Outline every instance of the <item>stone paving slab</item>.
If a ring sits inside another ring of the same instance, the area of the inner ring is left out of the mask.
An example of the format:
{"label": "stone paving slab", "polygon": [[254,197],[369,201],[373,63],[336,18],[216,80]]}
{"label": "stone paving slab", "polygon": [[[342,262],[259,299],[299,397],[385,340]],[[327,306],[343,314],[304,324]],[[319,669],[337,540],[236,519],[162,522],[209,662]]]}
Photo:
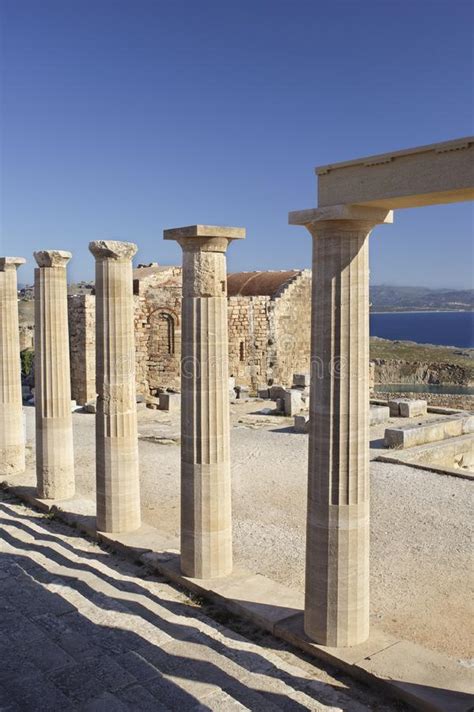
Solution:
{"label": "stone paving slab", "polygon": [[[353,678],[369,684],[375,689],[381,690],[383,695],[408,702],[417,709],[438,712],[472,712],[473,692],[473,681],[467,670],[451,658],[395,638],[372,626],[370,639],[361,646],[339,649],[316,645],[303,633],[302,612],[293,613],[299,602],[290,588],[282,596],[282,586],[264,577],[260,582],[266,595],[253,591],[258,599],[252,602],[249,589],[245,590],[245,581],[257,578],[245,570],[237,570],[225,579],[204,580],[185,577],[180,573],[179,553],[168,547],[163,551],[144,551],[144,538],[141,534],[141,546],[129,545],[118,536],[116,549],[134,560],[139,560],[165,578],[206,599],[217,601],[221,607],[238,614],[309,654],[315,663],[329,663]],[[50,512],[81,530],[83,519],[74,515],[75,503],[66,502],[40,502],[42,509],[46,505]],[[87,602],[80,596],[81,610],[86,610],[93,621],[103,625],[114,615],[91,603],[101,602],[96,590]],[[194,633],[188,626],[175,625],[176,618],[163,619],[155,609],[153,613],[161,623],[161,635],[182,639]],[[105,651],[117,654],[127,652],[127,648],[110,633],[101,632],[99,644]],[[383,664],[385,650],[407,643],[406,656],[397,667],[397,656],[393,660],[393,666],[388,672]],[[4,481],[4,487],[33,504],[35,500],[29,489],[19,484],[17,478]],[[136,606],[137,600],[126,583],[115,580],[114,586],[127,592],[129,607]],[[120,601],[122,594],[114,593],[114,610],[121,610],[123,622],[127,619]],[[206,624],[200,618],[194,621],[194,628],[207,634]],[[406,667],[417,672],[415,678],[404,685]],[[437,685],[438,669],[441,677],[451,679],[446,689]],[[247,599],[244,606],[240,597],[232,598],[231,591],[244,591]],[[70,602],[77,601],[78,591],[62,593]],[[206,638],[207,646],[223,634],[219,632]],[[114,549],[114,535],[107,535],[107,543]],[[102,578],[98,588],[105,592],[107,584]],[[159,541],[160,533],[152,533],[151,542]],[[379,657],[375,665],[368,664],[375,656]],[[91,556],[81,547],[81,556]],[[95,537],[100,540],[101,532],[94,532]],[[48,546],[57,547],[49,538]],[[287,603],[278,607],[278,599]],[[409,657],[419,653],[420,659]],[[266,616],[275,609],[277,614]],[[133,625],[139,625],[135,617]],[[263,659],[268,659],[269,650],[266,654]],[[233,655],[234,651],[228,650],[228,654]],[[108,567],[114,568],[109,560]],[[54,584],[47,584],[53,590]],[[85,530],[89,533],[88,522]]]}
{"label": "stone paving slab", "polygon": [[314,664],[271,636],[249,627],[253,640],[208,616],[206,610],[150,570],[126,560],[83,538],[77,531],[45,514],[27,508],[0,491],[0,711],[5,712],[52,710],[98,712],[137,710],[217,710],[221,712],[240,710],[332,710],[362,711],[375,709],[385,712],[400,709],[349,678]]}

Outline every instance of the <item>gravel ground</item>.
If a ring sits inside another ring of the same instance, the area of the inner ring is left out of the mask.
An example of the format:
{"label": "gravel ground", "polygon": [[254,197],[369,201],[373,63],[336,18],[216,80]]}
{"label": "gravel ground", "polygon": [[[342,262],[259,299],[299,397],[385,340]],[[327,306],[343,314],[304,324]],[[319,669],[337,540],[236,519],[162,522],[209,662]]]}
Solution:
{"label": "gravel ground", "polygon": [[[371,462],[372,508],[371,531],[371,608],[373,621],[389,632],[468,662],[474,643],[468,622],[472,619],[472,482],[399,465]],[[232,427],[231,434],[235,563],[295,588],[303,588],[304,578],[307,436],[291,432],[289,419],[251,415],[266,405],[259,402],[231,406]],[[142,508],[145,521],[174,536],[179,536],[179,415],[141,409],[139,417]],[[94,497],[94,415],[74,413],[77,490],[87,496]],[[371,430],[372,455],[379,453],[384,426],[377,426]],[[29,439],[34,439],[34,409],[26,408]]]}

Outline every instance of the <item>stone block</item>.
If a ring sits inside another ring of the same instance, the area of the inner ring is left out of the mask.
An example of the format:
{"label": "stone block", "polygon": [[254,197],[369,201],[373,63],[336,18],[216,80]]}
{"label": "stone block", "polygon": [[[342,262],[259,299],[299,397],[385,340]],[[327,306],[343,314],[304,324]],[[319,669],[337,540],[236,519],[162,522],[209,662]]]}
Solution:
{"label": "stone block", "polygon": [[281,398],[283,398],[286,390],[283,386],[279,385],[272,385],[270,388],[270,398],[271,400],[275,400]]}
{"label": "stone block", "polygon": [[146,407],[150,409],[158,409],[160,405],[160,402],[158,397],[151,395],[150,395],[146,397]]}
{"label": "stone block", "polygon": [[416,425],[401,426],[397,428],[387,428],[385,431],[385,443],[387,448],[406,448],[459,436],[474,432],[474,416],[466,415],[448,417],[438,420]]}
{"label": "stone block", "polygon": [[409,399],[403,399],[399,398],[397,399],[392,399],[388,401],[388,405],[390,413],[390,417],[400,417],[400,403],[405,402]]}
{"label": "stone block", "polygon": [[407,400],[400,402],[399,407],[400,417],[418,417],[423,416],[427,414],[427,400]]}
{"label": "stone block", "polygon": [[310,383],[310,373],[304,373],[302,374],[293,374],[293,379],[292,388],[305,388],[309,387]]}
{"label": "stone block", "polygon": [[369,423],[371,426],[386,422],[390,416],[390,410],[388,406],[370,406],[369,419]]}
{"label": "stone block", "polygon": [[303,406],[302,397],[300,391],[295,389],[290,389],[285,392],[283,399],[284,411],[285,416],[294,416],[300,412]]}
{"label": "stone block", "polygon": [[295,432],[300,433],[309,433],[309,416],[303,415],[296,415],[294,418],[294,428]]}
{"label": "stone block", "polygon": [[181,402],[181,394],[165,392],[160,394],[159,399],[159,409],[169,411],[175,411],[179,410]]}
{"label": "stone block", "polygon": [[83,412],[95,414],[96,412],[96,401],[90,401],[83,405]]}

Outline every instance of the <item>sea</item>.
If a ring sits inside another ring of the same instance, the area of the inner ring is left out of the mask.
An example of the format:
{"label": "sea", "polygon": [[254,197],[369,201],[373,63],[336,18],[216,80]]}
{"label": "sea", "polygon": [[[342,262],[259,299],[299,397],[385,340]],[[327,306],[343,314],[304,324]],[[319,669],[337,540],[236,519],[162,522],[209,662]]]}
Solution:
{"label": "sea", "polygon": [[370,313],[370,335],[392,340],[403,340],[436,345],[454,346],[460,348],[474,348],[474,311],[451,311],[425,312],[402,312]]}

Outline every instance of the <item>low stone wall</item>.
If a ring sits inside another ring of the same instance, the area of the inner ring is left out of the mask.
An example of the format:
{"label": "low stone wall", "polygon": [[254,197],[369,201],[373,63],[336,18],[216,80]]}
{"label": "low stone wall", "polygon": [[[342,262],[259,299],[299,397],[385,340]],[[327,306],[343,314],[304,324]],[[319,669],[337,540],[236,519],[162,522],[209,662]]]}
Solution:
{"label": "low stone wall", "polygon": [[427,401],[429,406],[434,406],[459,409],[462,410],[474,410],[474,396],[464,395],[440,394],[435,394],[415,392],[409,392],[385,393],[375,392],[373,395],[377,400],[384,401],[400,398],[417,400],[421,398]]}

